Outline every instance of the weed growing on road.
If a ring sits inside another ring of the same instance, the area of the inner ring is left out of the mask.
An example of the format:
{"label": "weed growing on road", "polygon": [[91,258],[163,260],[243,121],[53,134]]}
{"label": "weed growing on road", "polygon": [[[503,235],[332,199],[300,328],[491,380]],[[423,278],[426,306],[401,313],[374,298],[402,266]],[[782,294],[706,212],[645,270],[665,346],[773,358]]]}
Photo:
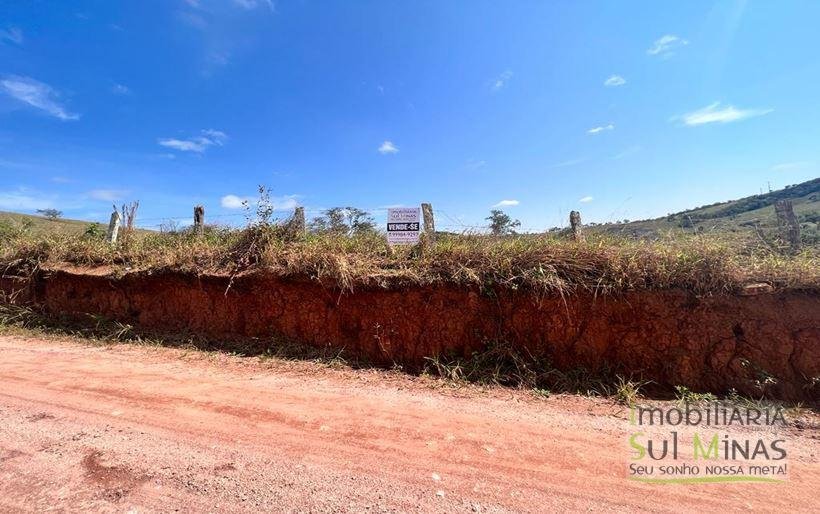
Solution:
{"label": "weed growing on road", "polygon": [[617,376],[614,386],[615,390],[613,396],[615,400],[624,405],[631,407],[635,406],[642,397],[640,390],[649,383],[645,381],[634,381],[630,379],[627,379],[622,376]]}
{"label": "weed growing on road", "polygon": [[703,404],[713,402],[717,400],[717,397],[711,393],[697,393],[684,386],[678,385],[680,386],[675,386],[676,398],[679,404]]}

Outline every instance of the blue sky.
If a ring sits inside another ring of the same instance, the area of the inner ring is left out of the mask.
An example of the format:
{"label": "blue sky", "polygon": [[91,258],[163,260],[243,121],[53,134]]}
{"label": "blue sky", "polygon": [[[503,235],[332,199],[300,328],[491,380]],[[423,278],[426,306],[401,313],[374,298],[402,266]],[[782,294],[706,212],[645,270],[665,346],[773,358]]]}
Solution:
{"label": "blue sky", "polygon": [[372,210],[382,220],[384,206],[433,202],[441,227],[479,226],[492,207],[498,204],[531,231],[564,224],[570,209],[579,209],[586,221],[639,219],[750,194],[820,176],[820,54],[820,1],[632,2],[441,1],[169,0],[60,2],[31,0],[0,2],[0,209],[27,212],[46,207],[60,208],[67,217],[106,220],[113,201],[139,200],[142,225],[156,225],[166,218],[188,219],[195,203],[204,203],[208,220],[242,224],[241,199],[254,196],[258,183],[269,186],[283,215],[298,203],[313,212],[330,206],[352,205]]}

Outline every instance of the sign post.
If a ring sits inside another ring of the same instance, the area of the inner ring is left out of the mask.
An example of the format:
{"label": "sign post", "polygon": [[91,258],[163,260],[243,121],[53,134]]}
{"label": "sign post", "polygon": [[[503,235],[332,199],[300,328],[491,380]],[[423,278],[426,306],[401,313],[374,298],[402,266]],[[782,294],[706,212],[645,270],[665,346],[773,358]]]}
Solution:
{"label": "sign post", "polygon": [[389,208],[387,219],[387,243],[393,245],[413,245],[419,243],[420,225],[420,208]]}

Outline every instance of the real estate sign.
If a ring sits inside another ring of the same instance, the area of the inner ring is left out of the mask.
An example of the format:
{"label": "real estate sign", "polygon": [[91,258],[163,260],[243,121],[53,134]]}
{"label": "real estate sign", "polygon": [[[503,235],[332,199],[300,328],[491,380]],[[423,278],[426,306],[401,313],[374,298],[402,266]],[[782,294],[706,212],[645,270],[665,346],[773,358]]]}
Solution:
{"label": "real estate sign", "polygon": [[417,244],[419,241],[420,227],[420,208],[389,208],[387,219],[387,242],[394,245],[409,244]]}

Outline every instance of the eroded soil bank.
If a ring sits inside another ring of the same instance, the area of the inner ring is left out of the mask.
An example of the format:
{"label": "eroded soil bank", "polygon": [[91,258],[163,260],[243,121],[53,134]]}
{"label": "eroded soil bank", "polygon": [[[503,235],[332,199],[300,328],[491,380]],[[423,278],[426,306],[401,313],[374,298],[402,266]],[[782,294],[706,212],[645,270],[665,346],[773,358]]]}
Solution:
{"label": "eroded soil bank", "polygon": [[547,357],[557,369],[617,372],[664,386],[684,385],[694,390],[724,393],[732,389],[751,396],[767,395],[779,399],[816,402],[820,397],[820,296],[817,291],[784,291],[747,296],[723,295],[700,297],[685,291],[638,291],[598,297],[591,294],[539,297],[528,291],[516,291],[500,288],[482,291],[446,286],[343,291],[306,280],[290,280],[257,274],[234,277],[133,273],[117,278],[85,269],[41,272],[23,295],[55,314],[92,313],[157,331],[196,334],[212,338],[281,337],[308,344],[343,348],[345,354],[380,363],[418,367],[435,355],[469,355],[498,340],[528,354]]}

